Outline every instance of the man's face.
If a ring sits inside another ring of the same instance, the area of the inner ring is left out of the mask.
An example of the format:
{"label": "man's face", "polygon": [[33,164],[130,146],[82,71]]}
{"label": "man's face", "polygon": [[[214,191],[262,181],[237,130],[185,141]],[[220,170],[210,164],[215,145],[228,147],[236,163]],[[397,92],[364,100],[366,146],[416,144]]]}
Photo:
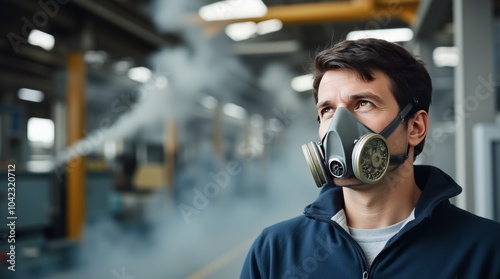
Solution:
{"label": "man's face", "polygon": [[[320,118],[319,136],[322,140],[329,127],[331,121],[335,113],[336,108],[341,107],[345,107],[363,124],[375,132],[379,133],[399,114],[399,107],[390,89],[390,80],[382,71],[374,71],[374,80],[370,82],[365,82],[359,78],[354,70],[344,69],[336,69],[325,73],[320,83],[318,90],[318,96],[317,111]],[[406,153],[407,144],[408,144],[406,132],[404,125],[400,125],[387,139],[389,149],[391,154],[399,154]],[[354,177],[343,179],[334,178],[334,184],[341,186],[352,186],[363,185],[360,181]]]}

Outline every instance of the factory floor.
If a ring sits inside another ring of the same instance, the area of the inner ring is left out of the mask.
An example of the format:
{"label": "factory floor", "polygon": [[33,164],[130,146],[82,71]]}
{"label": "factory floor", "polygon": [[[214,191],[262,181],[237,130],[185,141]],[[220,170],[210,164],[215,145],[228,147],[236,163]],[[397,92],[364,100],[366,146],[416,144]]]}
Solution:
{"label": "factory floor", "polygon": [[[117,228],[110,224],[99,224],[89,230],[89,244],[83,244],[85,250],[82,254],[82,265],[72,270],[56,271],[44,278],[57,279],[101,278],[128,279],[185,278],[189,279],[214,278],[238,278],[245,257],[253,241],[264,227],[301,214],[303,208],[314,199],[315,193],[311,192],[300,197],[289,193],[267,193],[259,197],[235,199],[230,202],[216,204],[197,215],[193,215],[190,223],[186,225],[185,218],[167,218],[163,224],[149,226],[142,235],[140,230],[122,235],[117,235]],[[303,187],[302,184],[294,187]]]}

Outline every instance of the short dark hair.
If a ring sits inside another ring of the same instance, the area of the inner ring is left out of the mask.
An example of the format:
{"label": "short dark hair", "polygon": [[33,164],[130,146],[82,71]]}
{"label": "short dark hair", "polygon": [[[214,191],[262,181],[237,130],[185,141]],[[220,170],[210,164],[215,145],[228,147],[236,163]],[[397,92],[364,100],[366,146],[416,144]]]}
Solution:
{"label": "short dark hair", "polygon": [[[391,83],[391,90],[399,106],[400,110],[409,103],[415,100],[419,103],[410,115],[405,121],[405,126],[417,110],[424,110],[428,113],[432,97],[432,86],[431,79],[422,61],[404,48],[397,44],[378,39],[360,39],[358,40],[348,40],[342,41],[318,53],[314,59],[313,68],[313,92],[316,104],[318,101],[318,91],[319,85],[323,76],[327,71],[337,69],[353,69],[364,82],[374,81],[373,71],[378,70],[387,75]],[[416,146],[414,155],[415,157],[422,152],[425,141],[425,137],[421,143]]]}

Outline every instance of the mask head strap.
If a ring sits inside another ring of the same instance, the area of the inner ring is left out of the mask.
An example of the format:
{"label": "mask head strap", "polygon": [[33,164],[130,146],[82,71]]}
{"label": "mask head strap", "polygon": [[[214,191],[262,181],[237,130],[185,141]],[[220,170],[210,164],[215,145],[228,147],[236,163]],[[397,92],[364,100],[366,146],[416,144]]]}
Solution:
{"label": "mask head strap", "polygon": [[381,135],[385,138],[389,137],[391,135],[401,122],[403,122],[408,115],[412,110],[412,109],[418,105],[418,101],[414,98],[413,102],[407,104],[401,111],[398,115],[380,134]]}
{"label": "mask head strap", "polygon": [[406,154],[395,155],[391,155],[390,157],[389,164],[392,165],[400,165],[402,164],[408,159],[409,155],[408,156],[410,147],[409,144],[407,148]]}

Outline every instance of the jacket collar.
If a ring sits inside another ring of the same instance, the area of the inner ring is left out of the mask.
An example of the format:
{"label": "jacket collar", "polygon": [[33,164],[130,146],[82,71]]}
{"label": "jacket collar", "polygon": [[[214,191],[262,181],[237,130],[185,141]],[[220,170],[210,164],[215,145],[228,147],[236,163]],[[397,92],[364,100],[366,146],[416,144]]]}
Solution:
{"label": "jacket collar", "polygon": [[[415,218],[420,219],[432,215],[434,208],[441,203],[461,193],[462,189],[452,178],[438,168],[430,166],[414,166],[414,174],[416,183],[422,192],[415,209]],[[309,218],[326,221],[343,209],[344,205],[343,193],[342,188],[333,184],[325,184],[322,188],[320,194],[315,202],[307,206],[304,210],[304,214]]]}

